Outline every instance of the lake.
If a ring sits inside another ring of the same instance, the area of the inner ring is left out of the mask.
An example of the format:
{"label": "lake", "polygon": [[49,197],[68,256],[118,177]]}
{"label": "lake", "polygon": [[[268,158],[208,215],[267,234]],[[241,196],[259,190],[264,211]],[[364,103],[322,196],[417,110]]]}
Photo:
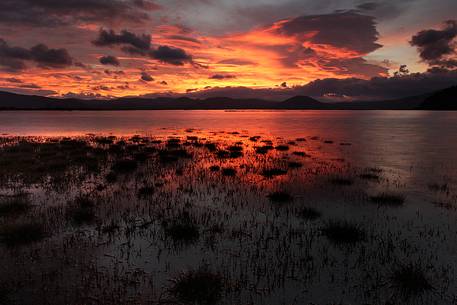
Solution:
{"label": "lake", "polygon": [[457,140],[457,112],[396,111],[22,111],[0,111],[0,277],[0,301],[27,304],[276,304],[455,304],[457,297]]}

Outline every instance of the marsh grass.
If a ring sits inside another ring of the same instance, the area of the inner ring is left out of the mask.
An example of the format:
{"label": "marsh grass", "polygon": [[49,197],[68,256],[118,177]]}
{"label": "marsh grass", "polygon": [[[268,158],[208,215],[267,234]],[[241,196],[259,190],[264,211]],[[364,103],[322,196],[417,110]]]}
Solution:
{"label": "marsh grass", "polygon": [[291,161],[293,162],[288,162],[288,167],[292,169],[297,169],[302,167],[303,165],[303,163],[299,162]]}
{"label": "marsh grass", "polygon": [[43,224],[36,222],[26,222],[22,223],[7,224],[0,227],[0,241],[6,245],[10,247],[19,246],[41,241],[46,237],[45,228]]}
{"label": "marsh grass", "polygon": [[199,228],[195,222],[187,212],[183,212],[183,213],[170,220],[165,220],[161,223],[166,235],[170,238],[176,243],[180,243],[189,244],[197,241],[200,236],[200,232]]}
{"label": "marsh grass", "polygon": [[368,180],[372,181],[379,182],[381,178],[380,176],[374,173],[364,173],[359,175],[359,178],[364,180]]}
{"label": "marsh grass", "polygon": [[440,183],[429,183],[428,186],[429,190],[436,192],[449,192],[449,187],[448,183],[438,184]]}
{"label": "marsh grass", "polygon": [[260,174],[266,178],[273,178],[277,176],[287,175],[287,170],[284,170],[280,168],[272,168],[268,169],[264,169]]}
{"label": "marsh grass", "polygon": [[119,160],[114,163],[111,169],[115,173],[121,174],[125,174],[134,172],[137,168],[138,167],[138,163],[134,160],[126,159],[122,160]]}
{"label": "marsh grass", "polygon": [[420,296],[427,292],[432,291],[434,288],[428,279],[425,273],[424,269],[422,265],[418,263],[409,263],[411,264],[402,265],[397,268],[393,273],[390,279],[392,287],[398,290],[399,294],[405,299],[409,299],[412,297]]}
{"label": "marsh grass", "polygon": [[143,186],[139,188],[137,194],[138,198],[143,199],[145,199],[151,197],[155,192],[155,188],[152,186]]}
{"label": "marsh grass", "polygon": [[307,158],[311,157],[310,155],[304,152],[300,151],[295,151],[291,154],[301,157],[307,157]]}
{"label": "marsh grass", "polygon": [[360,225],[348,222],[349,221],[332,220],[327,223],[322,229],[323,235],[327,237],[332,243],[339,245],[352,245],[366,240],[366,233],[360,226]]}
{"label": "marsh grass", "polygon": [[354,184],[354,180],[348,177],[335,177],[330,179],[330,183],[334,185],[341,186],[350,186]]}
{"label": "marsh grass", "polygon": [[276,150],[281,151],[288,151],[290,149],[288,145],[277,145],[275,148]]}
{"label": "marsh grass", "polygon": [[16,195],[18,196],[14,196],[2,198],[0,196],[0,217],[3,216],[16,216],[18,215],[27,213],[32,207],[32,206],[27,196],[21,195]]}
{"label": "marsh grass", "polygon": [[182,274],[176,278],[172,280],[173,284],[168,291],[181,302],[184,304],[207,305],[214,305],[218,303],[224,294],[224,282],[223,278],[220,274],[211,272],[206,266],[197,270],[193,270]]}
{"label": "marsh grass", "polygon": [[214,165],[210,166],[209,169],[210,171],[215,172],[220,171],[220,166]]}
{"label": "marsh grass", "polygon": [[95,222],[96,218],[96,213],[95,204],[89,197],[81,196],[76,198],[73,202],[69,203],[69,205],[67,209],[66,214],[67,219],[71,221],[73,224],[78,226],[87,224],[91,224]]}
{"label": "marsh grass", "polygon": [[4,284],[0,284],[0,304],[4,305],[8,305],[13,304],[9,296],[10,294],[10,292],[8,288]]}
{"label": "marsh grass", "polygon": [[223,168],[222,170],[222,174],[223,176],[232,177],[236,176],[237,171],[235,170],[237,169],[231,168]]}
{"label": "marsh grass", "polygon": [[312,221],[317,219],[321,217],[322,215],[323,214],[319,211],[313,208],[309,207],[304,207],[300,209],[299,209],[297,213],[297,216],[301,219],[309,221]]}
{"label": "marsh grass", "polygon": [[380,206],[388,206],[395,207],[402,206],[407,198],[404,195],[392,193],[384,193],[386,192],[373,196],[370,197],[370,198],[372,202],[379,205]]}
{"label": "marsh grass", "polygon": [[276,191],[278,192],[274,192],[270,193],[267,197],[271,200],[270,201],[277,203],[284,203],[292,201],[293,199],[292,195],[289,194],[289,193],[282,191]]}
{"label": "marsh grass", "polygon": [[267,154],[269,151],[274,149],[273,146],[269,145],[264,145],[266,146],[260,146],[255,148],[255,152],[258,154]]}

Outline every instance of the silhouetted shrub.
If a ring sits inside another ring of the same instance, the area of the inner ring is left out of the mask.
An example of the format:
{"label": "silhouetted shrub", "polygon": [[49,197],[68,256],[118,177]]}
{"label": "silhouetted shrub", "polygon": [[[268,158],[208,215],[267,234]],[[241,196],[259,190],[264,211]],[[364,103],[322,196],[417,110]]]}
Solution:
{"label": "silhouetted shrub", "polygon": [[354,244],[366,240],[366,235],[365,231],[361,229],[359,225],[353,224],[346,221],[331,221],[325,225],[325,226],[322,230],[323,235],[327,237],[331,241],[336,244]]}
{"label": "silhouetted shrub", "polygon": [[400,294],[404,299],[408,299],[412,297],[421,295],[428,291],[433,290],[433,287],[427,278],[426,278],[424,270],[420,264],[409,264],[407,265],[403,265],[393,272],[393,274],[391,277],[391,283],[392,287],[397,289],[400,293]]}
{"label": "silhouetted shrub", "polygon": [[222,276],[218,274],[210,272],[207,268],[200,268],[199,270],[193,271],[189,271],[181,275],[173,281],[174,285],[170,288],[169,292],[177,298],[177,299],[185,304],[212,305],[216,304],[221,299],[224,292],[224,282]]}

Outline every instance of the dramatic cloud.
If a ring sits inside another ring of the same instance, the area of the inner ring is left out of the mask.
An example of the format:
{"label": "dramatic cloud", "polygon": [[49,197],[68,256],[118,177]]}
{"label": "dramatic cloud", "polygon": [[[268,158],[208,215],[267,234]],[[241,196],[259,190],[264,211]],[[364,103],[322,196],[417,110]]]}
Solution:
{"label": "dramatic cloud", "polygon": [[457,59],[456,61],[457,53],[457,44],[455,40],[457,36],[457,20],[450,20],[445,22],[443,30],[430,29],[421,31],[412,37],[410,44],[417,47],[420,53],[421,59],[431,65],[441,66],[450,68],[457,67]]}
{"label": "dramatic cloud", "polygon": [[79,22],[83,23],[98,22],[111,22],[118,21],[136,23],[142,22],[149,19],[148,12],[161,8],[153,2],[144,0],[2,0],[0,3],[0,23],[9,24],[15,23],[17,24],[35,26],[53,26],[69,24]]}
{"label": "dramatic cloud", "polygon": [[63,68],[72,65],[73,61],[71,57],[66,49],[51,49],[43,44],[39,44],[29,49],[18,47],[10,47],[7,42],[0,38],[0,65],[11,70],[21,70],[26,68],[24,61],[34,61],[38,66],[46,68]]}
{"label": "dramatic cloud", "polygon": [[210,76],[209,79],[220,80],[229,79],[233,79],[237,77],[234,75],[217,74]]}
{"label": "dramatic cloud", "polygon": [[154,81],[154,79],[151,75],[146,72],[143,71],[141,74],[141,80],[146,81],[144,82],[149,82]]}
{"label": "dramatic cloud", "polygon": [[131,32],[124,30],[117,34],[112,30],[106,31],[108,30],[101,29],[97,38],[93,42],[93,44],[100,47],[107,46],[123,45],[127,45],[126,50],[136,52],[140,52],[148,51],[151,47],[151,39],[150,35],[142,34],[144,35],[137,35]]}
{"label": "dramatic cloud", "polygon": [[151,58],[161,61],[161,62],[179,66],[188,63],[192,62],[192,57],[188,54],[183,49],[166,46],[159,46],[158,48],[150,51],[149,54]]}
{"label": "dramatic cloud", "polygon": [[288,35],[294,35],[309,43],[321,45],[327,45],[348,50],[362,54],[366,54],[375,50],[382,46],[376,42],[379,35],[376,28],[374,17],[362,15],[355,12],[345,12],[323,15],[313,15],[300,17],[278,23],[278,32]]}
{"label": "dramatic cloud", "polygon": [[119,60],[115,56],[107,55],[109,56],[104,56],[99,59],[100,63],[104,65],[108,65],[119,66],[120,64]]}
{"label": "dramatic cloud", "polygon": [[159,46],[156,48],[151,47],[151,39],[150,35],[138,35],[123,29],[120,34],[116,34],[113,30],[108,31],[101,29],[98,38],[91,43],[99,47],[108,46],[123,45],[122,51],[132,54],[143,56],[148,56],[161,62],[179,66],[192,61],[192,58],[184,49],[167,46]]}

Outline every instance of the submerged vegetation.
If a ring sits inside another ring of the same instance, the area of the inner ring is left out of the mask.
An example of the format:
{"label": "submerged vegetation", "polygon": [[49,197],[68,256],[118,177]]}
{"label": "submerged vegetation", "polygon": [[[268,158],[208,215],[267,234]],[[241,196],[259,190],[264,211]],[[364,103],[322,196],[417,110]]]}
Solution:
{"label": "submerged vegetation", "polygon": [[[439,182],[414,185],[395,171],[372,164],[355,164],[351,157],[353,145],[341,139],[326,140],[325,135],[288,139],[248,134],[244,131],[206,132],[190,128],[155,137],[139,135],[121,136],[88,135],[77,137],[2,137],[0,143],[0,304],[122,304],[131,305],[154,304],[355,304],[407,304],[413,299],[416,304],[452,304],[457,297],[455,270],[450,253],[455,239],[454,213],[457,209],[454,180],[439,176]],[[419,198],[412,188],[428,191],[427,197]],[[443,218],[441,213],[449,213],[449,223],[435,221]],[[398,264],[406,258],[424,263]],[[418,201],[426,207],[418,208],[412,204]]]}

